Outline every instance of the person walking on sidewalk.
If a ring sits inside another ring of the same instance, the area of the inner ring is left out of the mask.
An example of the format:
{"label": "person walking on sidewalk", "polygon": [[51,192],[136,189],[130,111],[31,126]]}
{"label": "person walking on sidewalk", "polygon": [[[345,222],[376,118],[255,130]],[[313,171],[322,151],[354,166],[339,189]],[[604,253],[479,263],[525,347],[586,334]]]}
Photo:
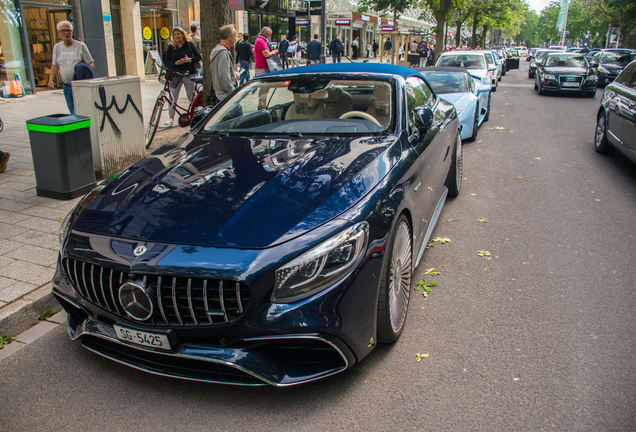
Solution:
{"label": "person walking on sidewalk", "polygon": [[301,54],[297,36],[293,35],[287,49],[287,54],[292,66],[300,66],[300,56]]}
{"label": "person walking on sidewalk", "polygon": [[356,60],[358,55],[359,45],[359,37],[356,37],[352,43],[352,49],[353,51],[352,56],[352,60]]}
{"label": "person walking on sidewalk", "polygon": [[229,48],[235,45],[237,37],[237,33],[232,23],[219,28],[219,35],[221,40],[212,51],[210,55],[210,69],[214,91],[219,101],[223,100],[233,91],[238,87],[238,83],[237,78],[238,74],[233,67],[233,59]]}
{"label": "person walking on sidewalk", "polygon": [[309,64],[320,64],[321,43],[319,40],[319,34],[314,34],[314,39],[308,43],[307,49],[307,53],[308,59]]}
{"label": "person walking on sidewalk", "polygon": [[384,56],[383,63],[385,58],[386,59],[386,63],[391,63],[391,62],[392,43],[389,38],[387,38],[384,44]]}
{"label": "person walking on sidewalk", "polygon": [[[170,91],[173,99],[177,102],[182,85],[185,87],[188,100],[190,101],[193,93],[195,83],[189,77],[198,75],[194,64],[202,60],[200,53],[189,37],[181,27],[174,27],[172,34],[172,41],[168,46],[167,52],[165,56],[165,65],[188,75],[182,78],[173,78],[170,87]],[[174,126],[175,109],[170,105],[169,113],[170,119],[163,124],[167,126]]]}
{"label": "person walking on sidewalk", "polygon": [[266,59],[279,53],[277,49],[270,51],[268,46],[269,38],[271,37],[272,31],[270,27],[264,26],[261,30],[256,40],[254,45],[255,67],[255,76],[258,76],[267,73],[268,69]]}
{"label": "person walking on sidewalk", "polygon": [[48,87],[54,89],[54,78],[57,74],[58,68],[60,73],[63,85],[63,91],[69,111],[73,115],[75,114],[73,96],[71,83],[75,72],[75,68],[78,64],[85,63],[94,69],[94,61],[87,47],[84,43],[73,39],[73,26],[71,22],[67,21],[60,21],[56,26],[62,40],[54,46],[52,56],[52,65],[49,77]]}
{"label": "person walking on sidewalk", "polygon": [[344,45],[340,39],[341,35],[338,33],[334,39],[331,42],[329,46],[330,52],[332,53],[333,63],[341,63],[341,56],[344,51]]}
{"label": "person walking on sidewalk", "polygon": [[249,35],[250,34],[246,33],[242,35],[244,39],[237,44],[235,49],[236,53],[236,63],[240,73],[239,80],[240,78],[239,85],[241,85],[250,80],[251,58],[253,53],[253,49],[251,44],[249,41]]}
{"label": "person walking on sidewalk", "polygon": [[279,44],[279,50],[281,62],[283,69],[289,68],[288,54],[287,50],[288,50],[290,43],[287,39],[285,35],[283,33],[281,42]]}
{"label": "person walking on sidewalk", "polygon": [[[192,42],[201,53],[201,39],[199,35],[199,30],[197,25],[192,23],[191,28],[191,34],[189,35],[192,40]],[[202,76],[203,67],[201,64],[201,68],[197,68],[197,75]]]}
{"label": "person walking on sidewalk", "polygon": [[373,42],[372,51],[373,49],[373,58],[377,58],[378,53],[379,45],[375,39]]}

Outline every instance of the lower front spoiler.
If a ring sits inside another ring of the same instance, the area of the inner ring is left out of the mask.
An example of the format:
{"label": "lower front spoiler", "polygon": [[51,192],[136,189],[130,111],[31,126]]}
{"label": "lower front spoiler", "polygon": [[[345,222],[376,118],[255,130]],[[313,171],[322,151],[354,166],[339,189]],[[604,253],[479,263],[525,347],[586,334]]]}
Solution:
{"label": "lower front spoiler", "polygon": [[242,339],[228,347],[217,347],[184,343],[175,344],[171,353],[152,351],[126,344],[117,339],[115,329],[111,326],[94,320],[78,305],[54,291],[57,297],[66,309],[68,316],[68,331],[71,339],[81,341],[83,346],[93,352],[121,364],[153,374],[196,381],[251,386],[256,386],[268,384],[281,387],[305,383],[329,376],[345,370],[350,364],[344,351],[350,352],[341,340],[325,335],[315,334],[301,334],[266,336]]}

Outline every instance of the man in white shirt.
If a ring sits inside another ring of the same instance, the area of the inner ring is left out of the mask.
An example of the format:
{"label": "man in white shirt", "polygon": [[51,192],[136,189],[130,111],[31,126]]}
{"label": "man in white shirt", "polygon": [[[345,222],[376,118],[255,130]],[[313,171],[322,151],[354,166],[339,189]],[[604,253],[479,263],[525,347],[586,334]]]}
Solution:
{"label": "man in white shirt", "polygon": [[53,47],[52,64],[48,85],[49,88],[54,88],[54,78],[59,70],[62,79],[64,95],[71,115],[75,115],[71,83],[72,81],[76,66],[81,63],[86,63],[92,68],[94,68],[94,61],[85,44],[73,39],[73,26],[71,22],[67,21],[60,21],[56,26],[62,40]]}

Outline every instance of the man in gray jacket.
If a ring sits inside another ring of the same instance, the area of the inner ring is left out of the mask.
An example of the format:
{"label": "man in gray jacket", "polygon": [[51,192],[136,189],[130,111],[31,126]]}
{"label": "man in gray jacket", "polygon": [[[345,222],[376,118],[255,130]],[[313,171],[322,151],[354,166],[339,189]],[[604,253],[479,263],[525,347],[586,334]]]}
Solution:
{"label": "man in gray jacket", "polygon": [[224,99],[233,91],[238,87],[238,73],[234,68],[234,60],[230,51],[230,47],[234,47],[237,39],[237,34],[233,24],[229,24],[221,27],[219,31],[221,40],[212,51],[210,55],[210,68],[212,76],[213,88],[217,98],[220,101]]}

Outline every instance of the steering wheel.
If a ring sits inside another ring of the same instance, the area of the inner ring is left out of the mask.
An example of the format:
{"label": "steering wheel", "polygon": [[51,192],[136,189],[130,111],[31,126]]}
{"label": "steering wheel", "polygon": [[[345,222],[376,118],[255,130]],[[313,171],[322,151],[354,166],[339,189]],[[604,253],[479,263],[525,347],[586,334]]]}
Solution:
{"label": "steering wheel", "polygon": [[353,117],[361,117],[366,120],[370,121],[381,127],[383,127],[382,126],[376,118],[365,112],[359,111],[350,111],[343,114],[338,118],[341,119],[347,119]]}

